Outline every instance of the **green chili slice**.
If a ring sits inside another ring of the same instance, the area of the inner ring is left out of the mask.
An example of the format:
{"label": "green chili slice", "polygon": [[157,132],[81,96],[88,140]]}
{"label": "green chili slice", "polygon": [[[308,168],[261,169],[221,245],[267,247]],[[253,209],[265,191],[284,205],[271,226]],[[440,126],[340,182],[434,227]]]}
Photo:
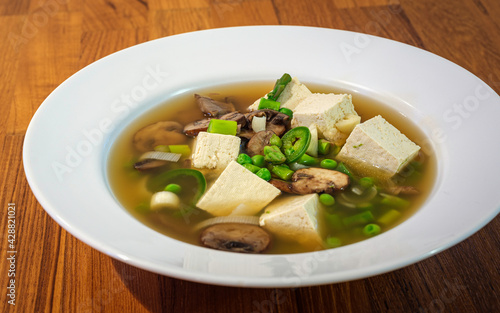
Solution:
{"label": "green chili slice", "polygon": [[301,156],[305,154],[310,143],[311,138],[311,134],[308,127],[300,126],[295,128],[291,129],[283,135],[282,140],[282,150],[286,158],[288,163],[294,162],[298,160]]}
{"label": "green chili slice", "polygon": [[185,199],[187,198],[191,199],[190,203],[195,204],[204,193],[206,189],[206,182],[205,178],[199,170],[179,168],[181,169],[175,169],[154,175],[149,178],[146,183],[146,187],[149,191],[154,192],[164,190],[165,187],[170,184],[175,184],[179,185],[181,190],[179,196]]}

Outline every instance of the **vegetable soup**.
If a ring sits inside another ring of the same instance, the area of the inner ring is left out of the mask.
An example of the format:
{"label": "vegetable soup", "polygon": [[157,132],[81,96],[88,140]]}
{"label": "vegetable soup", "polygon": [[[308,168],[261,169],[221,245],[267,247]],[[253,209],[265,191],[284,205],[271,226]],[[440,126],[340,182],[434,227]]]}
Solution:
{"label": "vegetable soup", "polygon": [[108,179],[115,197],[128,212],[143,223],[164,235],[195,245],[232,252],[277,254],[306,252],[339,247],[367,239],[389,230],[407,219],[424,203],[434,184],[436,161],[421,130],[394,109],[364,95],[328,86],[303,83],[285,73],[277,82],[251,82],[211,87],[175,96],[162,105],[138,118],[123,131],[111,148],[108,163]]}

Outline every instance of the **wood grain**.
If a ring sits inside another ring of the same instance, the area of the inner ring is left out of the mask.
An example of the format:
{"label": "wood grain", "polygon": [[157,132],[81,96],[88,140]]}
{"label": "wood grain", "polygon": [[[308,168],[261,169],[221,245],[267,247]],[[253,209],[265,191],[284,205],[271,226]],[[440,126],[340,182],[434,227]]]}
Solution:
{"label": "wood grain", "polygon": [[316,26],[364,32],[410,44],[440,55],[462,66],[484,80],[498,93],[500,88],[500,3],[495,0],[436,1],[428,0],[286,0],[60,0],[28,0],[14,1],[0,0],[0,104],[1,184],[0,195],[2,210],[6,216],[8,203],[15,203],[17,229],[16,306],[8,305],[6,292],[9,264],[7,257],[6,218],[0,219],[0,280],[3,290],[0,294],[0,312],[301,312],[497,312],[500,307],[500,218],[496,218],[473,236],[437,255],[399,270],[360,280],[331,285],[284,289],[254,289],[213,286],[184,281],[154,274],[119,262],[86,245],[61,228],[43,209],[33,195],[26,180],[22,164],[22,144],[30,119],[44,99],[61,83],[78,70],[95,61],[118,50],[153,39],[190,31],[229,26],[271,24]]}

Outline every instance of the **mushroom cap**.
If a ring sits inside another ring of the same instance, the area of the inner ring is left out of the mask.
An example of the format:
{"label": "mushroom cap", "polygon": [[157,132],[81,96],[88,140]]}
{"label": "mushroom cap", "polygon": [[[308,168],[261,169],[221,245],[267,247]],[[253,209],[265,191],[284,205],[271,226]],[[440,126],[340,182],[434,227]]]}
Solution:
{"label": "mushroom cap", "polygon": [[134,134],[133,143],[137,150],[144,152],[153,150],[155,146],[162,145],[172,145],[184,143],[188,138],[182,133],[183,127],[180,123],[173,121],[161,121],[142,128]]}
{"label": "mushroom cap", "polygon": [[201,235],[201,241],[205,246],[219,250],[246,253],[259,253],[263,251],[268,247],[271,240],[270,235],[263,229],[260,226],[240,223],[224,223],[210,226],[203,231]]}
{"label": "mushroom cap", "polygon": [[264,153],[264,147],[269,145],[270,141],[270,139],[275,133],[272,131],[268,130],[264,130],[264,131],[257,132],[256,134],[252,136],[247,145],[247,153],[251,156],[253,156],[259,154],[263,155]]}

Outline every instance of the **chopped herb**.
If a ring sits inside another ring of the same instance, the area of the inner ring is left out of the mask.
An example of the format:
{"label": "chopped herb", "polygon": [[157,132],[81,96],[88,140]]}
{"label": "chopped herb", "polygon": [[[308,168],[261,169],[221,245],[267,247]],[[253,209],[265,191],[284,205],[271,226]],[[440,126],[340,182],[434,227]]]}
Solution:
{"label": "chopped herb", "polygon": [[363,144],[362,143],[360,144],[352,147],[354,148],[358,148],[362,146]]}

